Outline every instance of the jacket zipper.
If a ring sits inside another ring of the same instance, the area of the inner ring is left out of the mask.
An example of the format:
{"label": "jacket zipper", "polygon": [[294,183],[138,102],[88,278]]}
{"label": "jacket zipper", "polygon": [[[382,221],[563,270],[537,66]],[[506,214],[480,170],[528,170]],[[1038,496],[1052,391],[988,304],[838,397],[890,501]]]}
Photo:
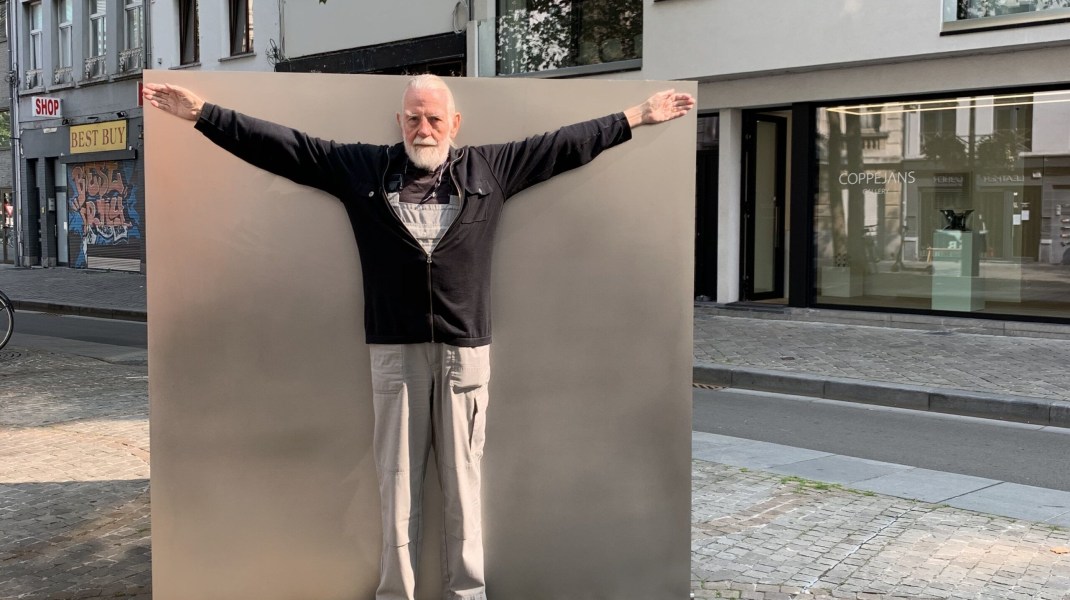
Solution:
{"label": "jacket zipper", "polygon": [[[390,205],[386,196],[385,183],[386,169],[381,174],[381,194],[391,214],[405,232],[425,254],[427,269],[427,284],[429,303],[429,322],[431,337],[431,343],[435,343],[435,341],[432,277],[432,258],[431,253],[427,252],[415,237],[411,233]],[[460,153],[457,158],[450,163],[449,168],[452,182],[458,194],[458,198],[462,201],[463,210],[463,196],[456,178],[454,168],[461,157]],[[448,231],[454,226],[452,222],[440,239],[440,243]]]}

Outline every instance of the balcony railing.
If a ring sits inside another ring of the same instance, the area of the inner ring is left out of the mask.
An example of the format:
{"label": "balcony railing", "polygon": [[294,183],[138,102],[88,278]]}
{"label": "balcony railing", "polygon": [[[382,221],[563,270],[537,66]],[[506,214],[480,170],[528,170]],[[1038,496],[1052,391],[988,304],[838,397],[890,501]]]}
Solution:
{"label": "balcony railing", "polygon": [[55,70],[53,78],[54,84],[59,85],[73,82],[73,67],[60,67]]}
{"label": "balcony railing", "polygon": [[27,70],[24,75],[24,89],[28,90],[42,87],[43,83],[42,76],[42,71],[39,69],[35,69],[31,70]]}
{"label": "balcony railing", "polygon": [[144,53],[143,48],[133,48],[120,52],[119,57],[119,71],[125,73],[143,70]]}
{"label": "balcony railing", "polygon": [[97,56],[85,59],[85,75],[86,79],[93,79],[102,77],[106,74],[105,56]]}

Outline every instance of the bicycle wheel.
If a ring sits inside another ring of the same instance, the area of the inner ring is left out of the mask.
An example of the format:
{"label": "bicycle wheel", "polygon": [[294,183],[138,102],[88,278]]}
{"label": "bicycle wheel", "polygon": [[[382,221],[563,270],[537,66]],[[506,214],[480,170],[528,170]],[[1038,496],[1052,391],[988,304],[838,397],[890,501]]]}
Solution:
{"label": "bicycle wheel", "polygon": [[0,350],[8,343],[12,335],[14,327],[14,308],[9,298],[0,291]]}

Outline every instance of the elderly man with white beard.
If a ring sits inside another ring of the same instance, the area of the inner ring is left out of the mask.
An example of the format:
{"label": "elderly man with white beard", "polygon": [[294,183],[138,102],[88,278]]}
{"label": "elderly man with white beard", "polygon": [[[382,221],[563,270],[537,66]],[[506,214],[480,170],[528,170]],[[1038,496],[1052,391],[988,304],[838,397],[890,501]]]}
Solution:
{"label": "elderly man with white beard", "polygon": [[622,112],[568,126],[518,142],[457,148],[452,145],[462,123],[449,87],[440,77],[424,75],[411,79],[403,92],[401,111],[396,115],[403,142],[390,146],[328,141],[208,103],[186,88],[145,83],[144,98],[153,106],[195,123],[195,127],[217,145],[257,167],[333,194],[344,202],[359,250],[365,297],[365,336],[370,350],[374,416],[374,450],[381,498],[383,537],[377,600],[414,600],[421,531],[422,485],[430,448],[434,446],[444,501],[444,600],[486,600],[481,519],[481,462],[489,397],[491,324],[489,305],[492,242],[505,201],[526,188],[589,162],[605,150],[630,139],[632,128],[679,118],[695,107],[693,97],[667,89]]}

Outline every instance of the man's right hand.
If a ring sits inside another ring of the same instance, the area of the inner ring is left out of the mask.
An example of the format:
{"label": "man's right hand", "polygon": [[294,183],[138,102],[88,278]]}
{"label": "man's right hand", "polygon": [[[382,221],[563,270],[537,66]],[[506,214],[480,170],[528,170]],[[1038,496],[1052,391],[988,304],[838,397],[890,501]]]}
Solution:
{"label": "man's right hand", "polygon": [[145,83],[143,91],[143,98],[151,105],[183,119],[194,121],[198,119],[204,104],[203,100],[191,91],[185,88],[168,84]]}

